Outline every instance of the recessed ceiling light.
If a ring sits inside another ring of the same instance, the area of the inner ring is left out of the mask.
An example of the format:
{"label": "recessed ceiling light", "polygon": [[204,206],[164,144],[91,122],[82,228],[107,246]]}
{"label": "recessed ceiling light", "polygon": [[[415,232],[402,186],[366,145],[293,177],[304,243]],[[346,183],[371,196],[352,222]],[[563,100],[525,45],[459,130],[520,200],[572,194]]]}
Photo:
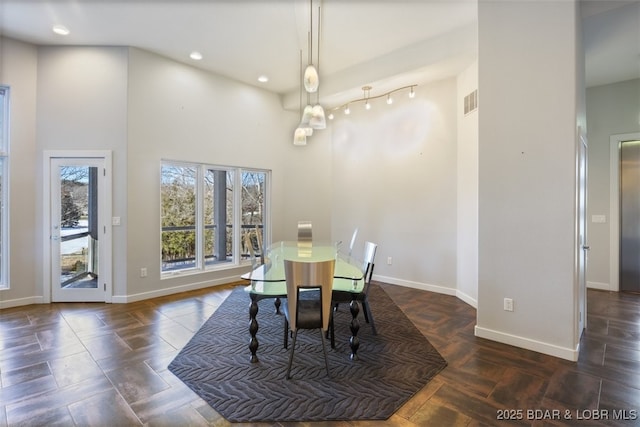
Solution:
{"label": "recessed ceiling light", "polygon": [[269,78],[267,76],[263,75],[262,75],[258,77],[258,81],[262,83],[265,83],[269,81]]}
{"label": "recessed ceiling light", "polygon": [[67,35],[70,33],[69,29],[62,25],[54,25],[52,29],[54,33],[61,35]]}
{"label": "recessed ceiling light", "polygon": [[190,54],[190,58],[194,60],[201,60],[203,59],[203,55],[199,52],[198,51],[194,51]]}

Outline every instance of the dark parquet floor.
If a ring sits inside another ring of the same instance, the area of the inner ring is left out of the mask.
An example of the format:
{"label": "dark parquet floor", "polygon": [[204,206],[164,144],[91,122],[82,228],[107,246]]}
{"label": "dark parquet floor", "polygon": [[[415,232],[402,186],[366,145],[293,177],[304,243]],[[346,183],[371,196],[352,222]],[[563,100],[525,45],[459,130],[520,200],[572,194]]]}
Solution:
{"label": "dark parquet floor", "polygon": [[[227,426],[231,425],[167,370],[166,366],[232,290],[232,284],[128,304],[64,304],[36,305],[0,310],[0,426]],[[580,360],[575,363],[474,337],[475,310],[454,297],[383,284],[383,288],[448,361],[449,366],[385,422],[291,423],[287,426],[311,424],[332,427],[381,425],[388,426],[599,425],[640,426],[640,420],[633,420],[640,409],[640,296],[589,290],[588,295],[588,329],[583,338]],[[523,419],[499,422],[499,416]],[[571,415],[572,421],[565,420],[566,410]]]}

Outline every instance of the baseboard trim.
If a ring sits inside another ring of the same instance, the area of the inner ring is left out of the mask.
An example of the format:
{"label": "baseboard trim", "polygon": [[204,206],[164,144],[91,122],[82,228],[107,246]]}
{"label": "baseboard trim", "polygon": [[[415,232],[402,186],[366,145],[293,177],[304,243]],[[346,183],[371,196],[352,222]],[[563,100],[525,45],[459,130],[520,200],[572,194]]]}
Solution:
{"label": "baseboard trim", "polygon": [[465,293],[461,291],[457,290],[456,293],[456,297],[467,304],[476,309],[477,309],[477,300],[473,298]]}
{"label": "baseboard trim", "polygon": [[233,276],[212,280],[203,281],[189,284],[160,289],[152,291],[126,295],[114,295],[112,298],[112,303],[129,303],[153,298],[166,296],[189,291],[203,289],[209,287],[224,285],[236,282],[238,282],[238,275],[233,275]]}
{"label": "baseboard trim", "polygon": [[443,294],[454,296],[457,296],[457,290],[455,289],[437,285],[434,285],[411,281],[384,276],[380,276],[374,274],[372,278],[373,280],[396,285],[422,290]]}
{"label": "baseboard trim", "polygon": [[571,361],[577,361],[579,352],[579,345],[574,349],[562,347],[547,343],[509,334],[481,327],[475,325],[475,335],[478,337],[514,346],[560,358]]}
{"label": "baseboard trim", "polygon": [[609,283],[595,282],[587,281],[587,288],[608,291],[612,291],[611,287]]}
{"label": "baseboard trim", "polygon": [[14,299],[10,300],[0,300],[0,309],[4,309],[9,308],[34,304],[42,304],[44,300],[41,296],[33,296],[31,297]]}

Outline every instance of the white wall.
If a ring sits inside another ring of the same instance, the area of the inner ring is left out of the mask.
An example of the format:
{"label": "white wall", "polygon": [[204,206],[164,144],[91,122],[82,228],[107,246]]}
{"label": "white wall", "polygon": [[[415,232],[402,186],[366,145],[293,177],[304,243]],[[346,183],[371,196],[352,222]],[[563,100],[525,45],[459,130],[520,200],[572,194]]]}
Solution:
{"label": "white wall", "polygon": [[475,62],[459,75],[457,81],[457,123],[458,127],[457,178],[457,296],[477,309],[478,281],[478,138],[478,109],[464,116],[464,97],[478,89],[478,64]]}
{"label": "white wall", "polygon": [[[577,358],[577,343],[574,338],[576,317],[575,294],[575,176],[578,106],[576,71],[578,67],[577,8],[575,2],[501,2],[479,0],[479,83],[480,93],[479,132],[479,269],[477,335],[483,337],[570,359]],[[514,312],[503,311],[503,298],[513,298]]]}
{"label": "white wall", "polygon": [[11,306],[42,302],[42,292],[39,283],[42,269],[39,261],[42,253],[36,220],[36,204],[35,183],[41,180],[40,169],[34,160],[36,156],[36,90],[37,68],[37,49],[32,45],[6,38],[0,38],[0,84],[10,86],[10,172],[10,203],[9,220],[10,246],[9,289],[0,290],[0,309]]}
{"label": "white wall", "polygon": [[[115,216],[124,216],[126,208],[127,177],[126,173],[127,75],[127,49],[122,47],[50,47],[40,46],[38,50],[37,146],[36,165],[43,165],[43,150],[112,150],[113,172],[112,191],[112,207]],[[124,273],[127,263],[125,247],[127,227],[126,222],[121,226],[113,228],[113,286],[115,295],[126,289],[127,283]],[[43,189],[43,179],[39,176],[36,185],[38,197],[37,225],[43,224],[43,216],[49,212],[44,208],[42,199]],[[49,231],[38,228],[39,247],[43,237]]]}
{"label": "white wall", "polygon": [[[347,246],[354,228],[359,227],[356,256],[361,256],[363,243],[368,240],[378,244],[375,271],[376,278],[386,282],[455,294],[456,278],[456,191],[457,175],[456,82],[454,78],[418,86],[415,99],[409,99],[406,93],[396,95],[391,107],[382,99],[372,102],[373,108],[367,112],[362,103],[351,106],[351,114],[347,117],[340,111],[330,125],[333,151],[332,179],[333,183],[332,222],[334,240],[342,240]],[[387,257],[392,257],[392,265],[387,265]]]}
{"label": "white wall", "polygon": [[[127,294],[119,294],[117,300],[127,301],[238,280],[247,267],[191,275],[187,274],[160,280],[160,199],[159,188],[161,159],[222,165],[254,167],[273,170],[272,203],[273,239],[282,240],[290,229],[295,236],[298,217],[311,217],[314,205],[327,206],[328,202],[318,190],[328,178],[322,174],[317,176],[309,172],[323,168],[322,161],[311,157],[314,151],[296,151],[292,144],[293,129],[299,118],[293,114],[284,112],[276,95],[172,61],[132,47],[129,52],[128,96],[127,213],[122,215],[127,228]],[[148,277],[139,278],[141,267],[148,268]],[[305,195],[299,195],[298,188],[310,191]],[[296,161],[290,171],[288,163]]]}
{"label": "white wall", "polygon": [[[329,239],[331,230],[329,177],[331,173],[329,134],[318,133],[303,150],[292,145],[292,134],[299,117],[282,109],[278,96],[134,48],[118,47],[37,47],[3,38],[1,54],[1,82],[12,87],[12,107],[11,232],[12,289],[0,292],[0,307],[42,302],[43,182],[41,171],[43,150],[113,150],[113,216],[121,217],[121,226],[113,228],[113,302],[124,302],[237,280],[246,267],[164,280],[160,280],[159,237],[159,167],[162,159],[204,162],[212,164],[263,168],[272,170],[272,239],[277,240],[294,238],[298,219],[313,219],[318,237]],[[149,275],[143,279],[139,277],[140,267],[147,267]]]}
{"label": "white wall", "polygon": [[314,134],[307,138],[307,146],[292,146],[293,130],[301,118],[298,114],[294,114],[295,119],[293,127],[284,127],[285,137],[283,155],[284,176],[283,189],[283,202],[282,221],[280,221],[280,235],[285,240],[297,240],[297,223],[301,220],[311,220],[313,225],[313,238],[325,241],[340,240],[332,238],[332,193],[335,189],[328,183],[332,182],[332,166],[331,161],[332,149],[330,129],[314,130]]}
{"label": "white wall", "polygon": [[[612,290],[610,282],[611,268],[618,270],[618,266],[610,266],[610,226],[612,219],[609,215],[610,209],[610,136],[615,135],[640,132],[640,78],[623,82],[589,88],[587,92],[587,101],[588,175],[588,241],[590,248],[588,259],[587,281],[590,287],[608,290]],[[591,215],[605,215],[606,223],[591,223]]]}

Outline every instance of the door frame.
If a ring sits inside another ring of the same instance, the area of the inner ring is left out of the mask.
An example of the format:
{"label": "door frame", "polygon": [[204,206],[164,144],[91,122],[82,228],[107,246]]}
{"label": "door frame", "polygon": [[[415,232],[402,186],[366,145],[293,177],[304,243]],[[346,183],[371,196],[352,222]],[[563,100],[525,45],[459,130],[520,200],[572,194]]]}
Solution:
{"label": "door frame", "polygon": [[578,284],[577,295],[576,332],[576,339],[578,346],[583,333],[587,325],[587,266],[589,245],[588,240],[588,223],[587,219],[588,201],[588,146],[587,137],[583,129],[579,125],[578,130],[578,139],[576,173],[577,186],[576,187],[576,231],[577,256],[576,263]]}
{"label": "door frame", "polygon": [[51,257],[51,187],[50,183],[51,165],[51,159],[55,158],[70,159],[79,159],[94,158],[103,159],[105,172],[103,204],[99,213],[104,217],[104,231],[101,244],[103,248],[103,257],[100,261],[102,267],[100,281],[104,284],[105,292],[105,303],[112,302],[113,287],[112,280],[112,173],[112,151],[108,150],[44,150],[43,155],[43,215],[42,244],[43,254],[42,263],[43,303],[51,303],[52,297],[52,289],[51,276],[52,272]]}
{"label": "door frame", "polygon": [[632,133],[611,135],[610,140],[610,189],[609,212],[609,222],[610,226],[609,233],[610,237],[609,260],[609,291],[619,292],[620,258],[619,260],[620,240],[620,180],[619,176],[620,172],[620,154],[619,150],[621,142],[632,140],[640,140],[640,132]]}

